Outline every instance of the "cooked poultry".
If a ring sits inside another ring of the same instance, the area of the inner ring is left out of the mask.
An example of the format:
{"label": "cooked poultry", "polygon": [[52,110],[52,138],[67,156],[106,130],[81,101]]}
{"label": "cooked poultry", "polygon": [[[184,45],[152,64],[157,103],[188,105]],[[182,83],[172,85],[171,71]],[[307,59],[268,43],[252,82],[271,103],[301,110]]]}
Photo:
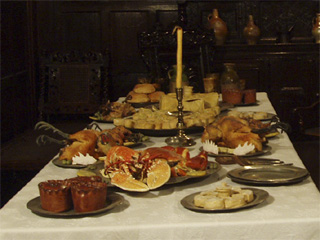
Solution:
{"label": "cooked poultry", "polygon": [[251,132],[251,128],[248,121],[246,120],[231,116],[225,116],[220,119],[214,123],[207,126],[204,131],[202,137],[202,142],[205,142],[206,140],[210,140],[214,142],[219,146],[231,148],[236,148],[239,144],[243,146],[245,142],[252,143],[257,151],[262,151],[262,145],[263,139],[257,134]]}
{"label": "cooked poultry", "polygon": [[125,117],[130,116],[136,112],[135,108],[132,107],[131,104],[127,103],[113,102],[108,101],[107,103],[100,106],[98,112],[97,111],[93,117],[90,117],[95,120],[111,121],[116,118],[121,118]]}
{"label": "cooked poultry", "polygon": [[95,151],[96,143],[99,133],[98,131],[89,129],[91,130],[83,130],[70,135],[68,140],[67,141],[69,144],[60,150],[59,160],[71,160],[72,158],[80,153],[84,155],[88,154],[96,158],[98,157],[98,153]]}
{"label": "cooked poultry", "polygon": [[102,130],[104,131],[100,132],[97,140],[97,150],[100,155],[107,155],[108,152],[111,147],[116,146],[122,146],[124,142],[125,139],[132,134],[132,132],[124,127],[122,126],[118,126],[112,129]]}
{"label": "cooked poultry", "polygon": [[80,153],[84,155],[88,154],[97,159],[98,157],[106,154],[111,147],[119,145],[123,145],[124,139],[132,134],[132,132],[123,127],[114,127],[116,128],[101,131],[101,130],[88,129],[79,131],[73,134],[68,134],[61,131],[48,123],[44,122],[38,122],[35,127],[35,129],[41,129],[43,128],[47,130],[51,129],[55,133],[56,133],[64,138],[63,140],[58,140],[53,138],[46,135],[40,135],[36,141],[38,145],[43,144],[47,142],[54,142],[65,146],[60,150],[59,160],[72,160],[72,158]]}

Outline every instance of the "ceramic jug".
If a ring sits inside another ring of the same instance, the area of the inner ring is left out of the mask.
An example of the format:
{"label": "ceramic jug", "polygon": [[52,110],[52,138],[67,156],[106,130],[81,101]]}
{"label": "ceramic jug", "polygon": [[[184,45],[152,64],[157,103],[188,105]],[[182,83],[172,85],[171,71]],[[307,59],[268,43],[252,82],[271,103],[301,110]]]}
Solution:
{"label": "ceramic jug", "polygon": [[[168,71],[168,76],[170,81],[169,88],[169,92],[171,92],[175,93],[176,85],[177,65],[173,65],[172,67],[173,68]],[[183,64],[182,69],[182,87],[187,86],[188,86],[189,82],[188,83],[188,78],[184,70],[185,70],[185,66]]]}
{"label": "ceramic jug", "polygon": [[208,17],[209,29],[210,29],[214,30],[216,42],[217,45],[221,45],[225,42],[228,32],[227,26],[225,22],[219,17],[219,14],[217,9],[213,9],[213,10],[212,14],[209,14]]}
{"label": "ceramic jug", "polygon": [[254,20],[252,15],[249,15],[249,19],[247,25],[244,29],[243,32],[244,36],[246,39],[248,44],[251,45],[255,45],[257,42],[260,36],[260,31],[259,27],[255,25]]}
{"label": "ceramic jug", "polygon": [[241,89],[239,77],[235,69],[235,64],[231,63],[225,63],[224,66],[225,69],[221,76],[220,81],[222,97],[222,101],[225,102],[235,104],[240,104],[242,101],[243,94]]}
{"label": "ceramic jug", "polygon": [[241,88],[240,84],[240,80],[238,75],[235,69],[235,64],[231,63],[225,63],[224,66],[224,71],[221,76],[220,79],[220,83],[221,91],[226,90],[224,89],[230,90],[239,89]]}
{"label": "ceramic jug", "polygon": [[313,17],[313,21],[312,34],[315,39],[315,42],[319,44],[320,42],[320,13],[317,13],[317,15],[314,19]]}

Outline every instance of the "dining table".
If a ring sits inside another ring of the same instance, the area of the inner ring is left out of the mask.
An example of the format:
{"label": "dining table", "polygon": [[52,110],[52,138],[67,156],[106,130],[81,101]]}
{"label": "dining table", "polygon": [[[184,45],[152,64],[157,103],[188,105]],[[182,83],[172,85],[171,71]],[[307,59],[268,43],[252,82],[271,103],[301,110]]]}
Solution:
{"label": "dining table", "polygon": [[[315,239],[320,240],[320,194],[315,184],[309,176],[301,181],[290,184],[249,186],[243,183],[234,182],[228,175],[229,171],[239,168],[238,164],[220,165],[220,170],[208,176],[188,179],[182,182],[174,184],[166,184],[159,188],[145,192],[134,192],[126,191],[116,187],[108,187],[108,194],[116,194],[122,197],[122,202],[107,211],[96,214],[72,217],[41,216],[32,212],[26,205],[29,201],[39,196],[38,184],[44,181],[71,178],[77,176],[78,169],[57,167],[51,160],[40,172],[17,193],[0,211],[0,240],[39,239],[53,240],[60,239],[122,239],[138,240],[161,239],[193,239],[261,239]],[[193,193],[214,189],[224,183],[236,187],[261,189],[269,194],[263,203],[236,211],[201,212],[188,209],[181,204],[181,200]],[[279,159],[284,162],[300,168],[305,168],[286,132],[283,132],[267,141],[271,150],[262,157]],[[243,112],[258,111],[276,114],[266,92],[257,92],[257,104],[246,106],[237,106],[233,109]],[[166,146],[165,141],[167,137],[150,136],[148,140],[134,150],[142,150],[149,147],[159,147]],[[195,140],[195,145],[188,147],[191,156],[195,156],[199,153],[202,146],[201,139],[202,132],[187,134]],[[98,123],[102,129],[110,129],[115,126],[111,123]],[[209,155],[208,160],[215,163],[215,158]]]}

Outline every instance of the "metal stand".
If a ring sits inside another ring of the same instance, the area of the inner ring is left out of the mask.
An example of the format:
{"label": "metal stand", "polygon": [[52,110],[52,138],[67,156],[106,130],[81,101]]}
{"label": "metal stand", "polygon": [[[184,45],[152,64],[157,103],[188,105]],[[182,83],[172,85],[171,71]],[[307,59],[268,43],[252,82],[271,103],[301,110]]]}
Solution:
{"label": "metal stand", "polygon": [[178,121],[177,125],[178,129],[178,133],[176,136],[167,138],[165,141],[168,145],[173,145],[185,147],[188,146],[192,146],[196,144],[194,140],[191,138],[190,138],[185,134],[183,128],[184,130],[183,113],[183,107],[182,103],[183,95],[183,88],[176,88],[176,95],[178,102]]}

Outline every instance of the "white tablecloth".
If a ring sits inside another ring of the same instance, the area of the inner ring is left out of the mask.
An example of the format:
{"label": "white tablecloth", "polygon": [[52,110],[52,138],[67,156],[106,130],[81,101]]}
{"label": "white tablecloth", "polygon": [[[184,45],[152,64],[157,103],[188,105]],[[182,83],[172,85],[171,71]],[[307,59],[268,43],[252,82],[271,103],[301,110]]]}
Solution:
{"label": "white tablecloth", "polygon": [[[185,239],[238,239],[320,239],[320,198],[319,192],[310,177],[306,180],[300,183],[292,185],[267,187],[263,186],[256,187],[266,190],[270,195],[265,202],[255,207],[231,213],[199,213],[187,210],[180,204],[180,200],[187,195],[199,191],[212,189],[224,182],[237,186],[245,187],[245,185],[235,183],[226,177],[226,172],[239,166],[235,165],[224,165],[220,172],[202,180],[191,180],[179,185],[166,186],[162,189],[143,193],[131,193],[117,190],[125,199],[125,203],[103,214],[89,217],[70,219],[58,219],[41,217],[32,213],[26,206],[29,200],[39,195],[37,184],[48,179],[62,179],[76,176],[76,170],[70,169],[58,168],[50,162],[19,192],[0,210],[0,239],[34,239],[87,239]],[[295,151],[287,135],[284,133],[270,141],[269,144],[272,148],[272,158],[278,158],[286,162],[290,162],[299,167],[305,167]],[[274,113],[274,110],[265,93],[258,93],[259,106],[237,108],[242,111],[263,111]],[[147,146],[165,146],[164,138],[156,138],[152,137]],[[199,153],[200,142],[199,135],[195,135],[197,145],[190,148],[192,157]],[[101,126],[111,128],[113,125],[106,125]]]}

